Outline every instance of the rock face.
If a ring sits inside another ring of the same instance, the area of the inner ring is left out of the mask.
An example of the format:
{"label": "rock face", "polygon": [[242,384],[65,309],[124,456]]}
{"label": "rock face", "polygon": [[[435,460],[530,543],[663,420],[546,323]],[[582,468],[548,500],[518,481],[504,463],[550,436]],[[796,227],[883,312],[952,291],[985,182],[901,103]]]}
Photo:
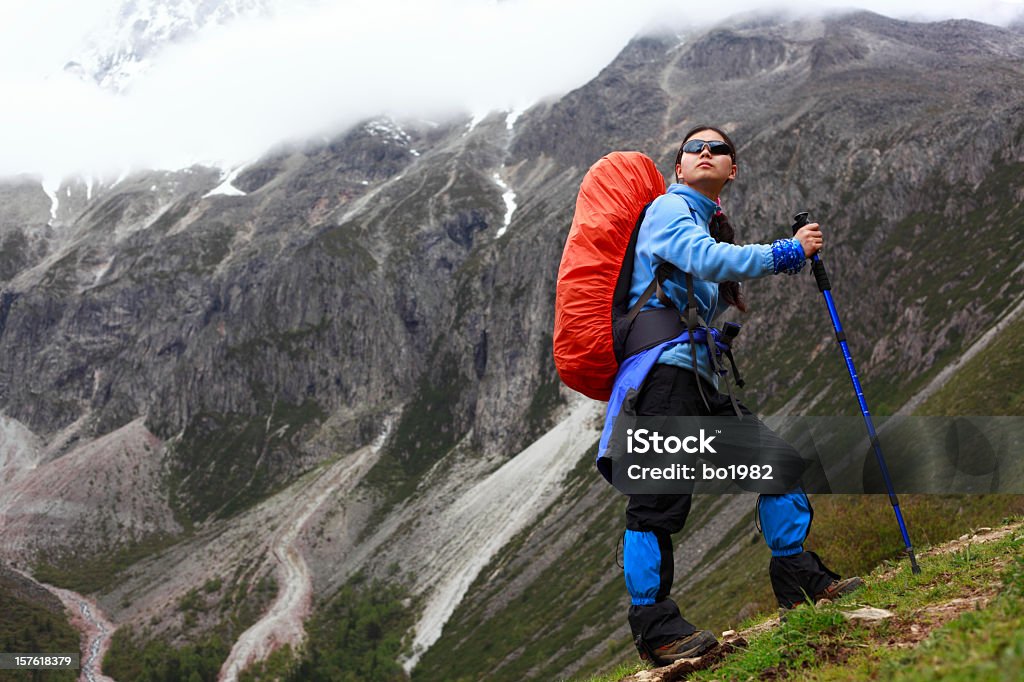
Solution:
{"label": "rock face", "polygon": [[[452,503],[549,429],[565,398],[550,355],[555,277],[579,182],[589,165],[611,149],[643,149],[668,173],[681,135],[699,121],[724,126],[738,143],[740,174],[723,198],[743,243],[786,237],[793,212],[808,209],[825,227],[830,274],[864,381],[880,414],[899,406],[932,370],[951,360],[1024,293],[1019,227],[1024,221],[1024,35],[972,22],[913,24],[859,12],[829,19],[789,23],[763,20],[678,39],[638,38],[590,84],[530,110],[509,129],[497,114],[478,124],[372,120],[328,142],[278,150],[235,174],[225,194],[222,174],[208,168],[142,173],[114,182],[64,181],[54,196],[35,179],[17,178],[0,182],[0,397],[8,440],[0,443],[0,558],[27,568],[42,557],[90,556],[158,536],[191,533],[183,543],[137,565],[131,579],[102,597],[117,622],[158,622],[190,588],[252,559],[273,563],[267,539],[246,543],[303,489],[306,472],[369,446],[375,455],[345,497],[303,518],[333,539],[302,535],[314,585],[329,591],[362,566],[382,576],[390,569],[369,548],[432,541],[457,554],[456,542],[416,523]],[[744,400],[762,410],[832,413],[854,410],[841,367],[824,366],[832,333],[808,278],[769,278],[746,286],[752,308],[737,352],[750,385]],[[593,487],[578,486],[571,504],[597,506]],[[506,228],[505,184],[515,192],[517,207]],[[410,579],[420,593],[431,595],[430,581]]]}
{"label": "rock face", "polygon": [[156,535],[176,535],[182,530],[165,501],[158,454],[163,445],[138,419],[105,436],[81,444],[55,459],[31,464],[30,471],[12,477],[0,493],[0,517],[3,521],[0,547],[6,557],[42,556],[53,562],[67,551],[90,555],[103,553],[112,546]]}

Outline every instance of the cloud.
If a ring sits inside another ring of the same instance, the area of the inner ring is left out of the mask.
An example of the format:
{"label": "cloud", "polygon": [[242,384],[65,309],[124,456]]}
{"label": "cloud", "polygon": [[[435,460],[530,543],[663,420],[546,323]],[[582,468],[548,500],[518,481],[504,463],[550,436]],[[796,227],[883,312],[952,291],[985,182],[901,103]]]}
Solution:
{"label": "cloud", "polygon": [[[0,73],[0,85],[9,104],[0,110],[0,177],[23,171],[56,175],[78,172],[115,173],[126,166],[176,168],[202,161],[233,165],[256,157],[276,143],[337,132],[365,118],[385,113],[398,117],[432,118],[522,107],[582,85],[612,59],[630,38],[642,30],[703,26],[764,5],[760,2],[718,2],[713,9],[664,0],[638,0],[628,3],[599,0],[351,0],[347,2],[292,5],[270,17],[245,19],[208,29],[155,55],[153,66],[118,95],[59,71],[81,41],[81,28],[111,9],[111,0],[102,0],[98,6],[44,1],[9,4],[0,16],[0,57],[6,65]],[[966,6],[941,0],[927,3],[862,2],[859,6],[890,15],[931,19],[967,17],[1002,22],[1024,9],[1021,1],[986,0]]]}

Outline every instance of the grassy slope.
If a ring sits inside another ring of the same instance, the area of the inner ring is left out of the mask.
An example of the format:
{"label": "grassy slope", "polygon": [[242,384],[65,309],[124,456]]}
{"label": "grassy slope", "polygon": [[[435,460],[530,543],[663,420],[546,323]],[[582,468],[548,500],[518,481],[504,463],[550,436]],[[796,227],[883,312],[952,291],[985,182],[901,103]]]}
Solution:
{"label": "grassy slope", "polygon": [[[869,586],[859,594],[851,595],[833,605],[800,610],[781,627],[754,641],[749,650],[726,661],[719,669],[698,674],[692,679],[760,679],[769,673],[781,679],[826,680],[898,679],[903,680],[949,679],[979,680],[1020,679],[1024,668],[1024,530],[1019,525],[1003,539],[991,543],[968,545],[961,550],[921,558],[922,574],[914,576],[905,562],[893,573],[890,566],[880,565],[869,577]],[[888,609],[896,616],[876,627],[855,625],[840,614],[856,604]],[[967,609],[957,613],[942,607],[954,599],[992,594],[997,593],[984,609]]]}
{"label": "grassy slope", "polygon": [[969,361],[939,390],[921,405],[915,413],[922,415],[955,415],[959,414],[1004,415],[1024,415],[1024,355],[1021,351],[1024,346],[1024,316],[1019,316],[982,351]]}
{"label": "grassy slope", "polygon": [[[618,666],[628,669],[635,654],[627,638],[611,641],[595,633],[583,638],[572,630],[597,622],[621,623],[626,599],[621,577],[609,580],[608,546],[621,530],[621,505],[609,501],[561,561],[510,607],[496,614],[461,606],[439,642],[427,654],[415,672],[414,679],[480,679],[486,670],[492,679],[516,679],[524,673],[538,679],[562,669],[565,662],[581,655],[590,659],[582,670],[592,673]],[[887,497],[881,496],[824,495],[812,498],[817,512],[807,548],[818,552],[831,567],[844,575],[865,574],[881,562],[899,557],[904,544]],[[720,631],[733,627],[752,613],[769,613],[775,606],[767,576],[769,552],[750,524],[740,523],[709,552],[705,562],[734,543],[741,546],[727,562],[728,571],[716,571],[689,591],[689,604],[680,598],[686,616],[698,625]],[[1024,359],[1018,351],[1024,343],[1024,319],[1011,324],[988,349],[966,364],[918,410],[918,414],[939,415],[969,414],[1010,415],[1021,413],[1021,382],[1014,378],[1024,376]],[[902,495],[901,507],[916,548],[942,543],[976,527],[997,524],[1005,517],[1024,513],[1024,496],[1004,495],[968,496]],[[534,529],[527,530],[483,571],[467,596],[468,605],[503,586],[491,577],[518,554]],[[453,650],[476,642],[484,645],[488,655],[453,662]],[[593,474],[588,456],[573,475],[579,483]],[[700,525],[704,504],[695,504],[687,531]],[[584,494],[578,483],[567,490],[566,497]],[[563,598],[568,593],[585,594],[582,602]]]}
{"label": "grassy slope", "polygon": [[[27,596],[10,578],[0,574],[0,653],[80,653],[79,635],[69,623],[65,612],[48,608]],[[45,679],[55,681],[77,679],[77,674],[73,671],[61,670],[31,672],[23,671],[0,671],[0,681],[13,680]]]}
{"label": "grassy slope", "polygon": [[[817,552],[842,575],[864,574],[880,563],[900,557],[903,544],[890,504],[885,496],[823,495],[812,498],[817,513],[806,547]],[[1013,376],[1024,376],[1024,358],[1018,353],[1024,339],[1024,320],[1018,319],[1001,334],[986,351],[967,363],[918,410],[918,414],[937,415],[974,414],[1005,415],[1021,414],[1020,382],[1013,381]],[[1024,496],[1016,495],[905,495],[900,498],[902,511],[913,542],[918,549],[939,544],[956,537],[972,528],[997,524],[1006,517],[1024,514]],[[694,622],[717,631],[737,627],[741,606],[767,613],[774,608],[774,600],[767,580],[751,580],[750,576],[764,576],[769,554],[758,537],[747,543],[729,563],[735,568],[729,574],[712,576],[704,580],[695,591],[702,596],[685,612]],[[630,663],[623,662],[624,669],[630,670]]]}
{"label": "grassy slope", "polygon": [[[868,577],[868,587],[831,605],[797,609],[785,623],[751,638],[750,647],[732,655],[713,668],[693,675],[690,680],[748,680],[771,679],[804,680],[1019,680],[1024,672],[1024,532],[1018,517],[1010,532],[998,540],[982,544],[963,543],[958,549],[920,557],[921,575],[912,575],[907,562],[883,562]],[[864,606],[887,609],[896,615],[876,626],[852,622],[840,613]],[[589,682],[614,682],[642,667],[626,664],[608,674],[589,678]],[[968,598],[982,601],[957,604],[952,600]],[[773,619],[767,615],[751,620],[751,624]]]}

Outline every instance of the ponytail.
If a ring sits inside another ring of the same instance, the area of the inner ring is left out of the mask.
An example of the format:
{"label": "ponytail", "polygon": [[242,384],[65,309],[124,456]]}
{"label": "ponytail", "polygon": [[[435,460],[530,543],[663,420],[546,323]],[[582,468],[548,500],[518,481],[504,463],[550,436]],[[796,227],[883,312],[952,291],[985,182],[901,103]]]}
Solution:
{"label": "ponytail", "polygon": [[[709,223],[710,234],[717,242],[735,243],[735,232],[727,216],[719,209],[711,219]],[[722,299],[727,304],[735,307],[742,312],[747,312],[747,306],[738,282],[732,281],[719,282],[719,292]]]}

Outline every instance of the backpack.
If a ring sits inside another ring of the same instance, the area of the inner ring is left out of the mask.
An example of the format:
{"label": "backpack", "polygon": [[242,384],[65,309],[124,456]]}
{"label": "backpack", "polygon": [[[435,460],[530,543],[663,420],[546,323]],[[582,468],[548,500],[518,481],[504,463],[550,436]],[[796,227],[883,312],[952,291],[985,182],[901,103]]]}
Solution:
{"label": "backpack", "polygon": [[[628,307],[637,232],[650,203],[666,191],[664,178],[650,158],[639,152],[612,152],[593,165],[583,179],[577,199],[574,217],[564,249],[557,276],[553,344],[554,361],[560,377],[567,386],[593,399],[608,401],[620,361],[639,349],[632,339],[628,350],[626,344],[632,324],[643,305],[663,278],[661,271],[632,310]],[[677,321],[679,313],[668,311]],[[640,348],[654,344],[641,343]]]}

